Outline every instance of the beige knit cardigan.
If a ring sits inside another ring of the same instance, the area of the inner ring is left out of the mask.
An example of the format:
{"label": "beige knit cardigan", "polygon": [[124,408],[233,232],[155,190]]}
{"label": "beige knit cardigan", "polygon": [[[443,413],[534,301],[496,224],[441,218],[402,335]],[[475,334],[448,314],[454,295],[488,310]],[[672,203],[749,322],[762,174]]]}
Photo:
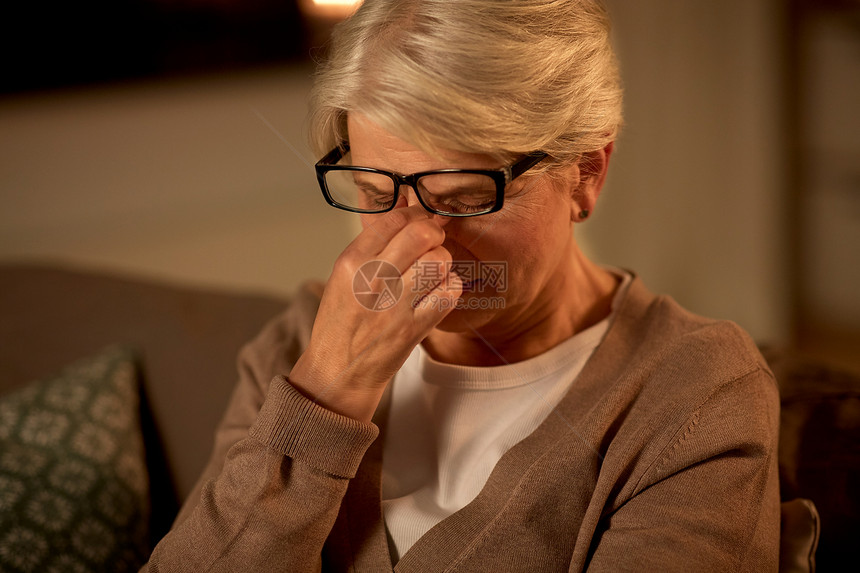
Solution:
{"label": "beige knit cardigan", "polygon": [[[479,495],[465,507],[433,527],[392,567],[397,572],[690,571],[777,571],[779,541],[779,501],[777,459],[779,405],[775,380],[751,340],[735,325],[691,315],[669,298],[654,296],[635,278],[605,337],[559,404],[537,429],[502,456]],[[212,459],[169,534],[156,546],[145,571],[335,571],[376,572],[392,570],[380,501],[381,465],[387,403],[385,398],[370,425],[329,412],[295,390],[284,377],[306,345],[319,301],[320,285],[305,286],[282,315],[272,322],[240,355],[240,380],[217,433]]]}

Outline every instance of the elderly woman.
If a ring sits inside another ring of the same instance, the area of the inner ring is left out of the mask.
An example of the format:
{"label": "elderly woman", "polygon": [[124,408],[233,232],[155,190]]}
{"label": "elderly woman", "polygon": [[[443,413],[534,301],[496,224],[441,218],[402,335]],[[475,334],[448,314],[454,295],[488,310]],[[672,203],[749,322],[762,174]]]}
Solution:
{"label": "elderly woman", "polygon": [[594,213],[621,120],[621,95],[605,11],[597,0],[366,0],[354,16],[336,29],[329,61],[316,79],[311,130],[321,158],[316,170],[324,196],[332,206],[361,214],[363,230],[338,258],[326,286],[309,286],[242,352],[239,383],[220,428],[210,463],[170,534],[157,546],[147,567],[153,571],[472,571],[775,570],[778,550],[779,508],[776,458],[778,403],[774,380],[752,342],[737,326],[690,315],[669,298],[652,295],[632,272],[596,265],[579,250],[572,229]]}

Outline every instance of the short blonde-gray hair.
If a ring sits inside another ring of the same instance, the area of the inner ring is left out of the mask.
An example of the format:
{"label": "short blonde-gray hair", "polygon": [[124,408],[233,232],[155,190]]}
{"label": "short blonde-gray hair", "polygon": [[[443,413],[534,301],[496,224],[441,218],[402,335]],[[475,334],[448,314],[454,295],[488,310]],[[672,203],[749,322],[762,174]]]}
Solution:
{"label": "short blonde-gray hair", "polygon": [[354,15],[335,28],[329,58],[317,75],[311,98],[310,134],[315,152],[321,155],[347,139],[346,116],[352,112],[360,113],[390,132],[426,151],[444,149],[482,153],[504,158],[541,149],[561,165],[575,161],[584,153],[601,149],[616,138],[622,121],[622,97],[617,63],[609,41],[610,19],[600,0],[366,0]]}

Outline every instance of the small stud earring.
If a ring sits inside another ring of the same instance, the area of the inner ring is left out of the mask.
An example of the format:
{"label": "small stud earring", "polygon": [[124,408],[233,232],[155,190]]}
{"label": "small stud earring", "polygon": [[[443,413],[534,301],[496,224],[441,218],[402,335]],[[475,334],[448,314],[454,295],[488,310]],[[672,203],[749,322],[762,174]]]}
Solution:
{"label": "small stud earring", "polygon": [[590,213],[588,209],[584,209],[579,212],[579,217],[581,220],[585,220],[589,217]]}

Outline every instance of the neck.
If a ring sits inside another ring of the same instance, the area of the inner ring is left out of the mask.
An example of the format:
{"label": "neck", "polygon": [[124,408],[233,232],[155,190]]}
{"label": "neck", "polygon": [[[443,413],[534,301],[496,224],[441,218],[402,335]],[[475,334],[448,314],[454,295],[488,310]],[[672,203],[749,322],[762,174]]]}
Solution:
{"label": "neck", "polygon": [[465,319],[465,328],[452,332],[435,329],[422,343],[432,358],[441,362],[473,366],[493,366],[514,363],[537,356],[604,319],[610,314],[612,300],[618,281],[613,275],[589,261],[576,249],[566,272],[556,274],[529,303],[514,309],[506,309],[503,317],[494,317],[485,324],[471,326]]}

